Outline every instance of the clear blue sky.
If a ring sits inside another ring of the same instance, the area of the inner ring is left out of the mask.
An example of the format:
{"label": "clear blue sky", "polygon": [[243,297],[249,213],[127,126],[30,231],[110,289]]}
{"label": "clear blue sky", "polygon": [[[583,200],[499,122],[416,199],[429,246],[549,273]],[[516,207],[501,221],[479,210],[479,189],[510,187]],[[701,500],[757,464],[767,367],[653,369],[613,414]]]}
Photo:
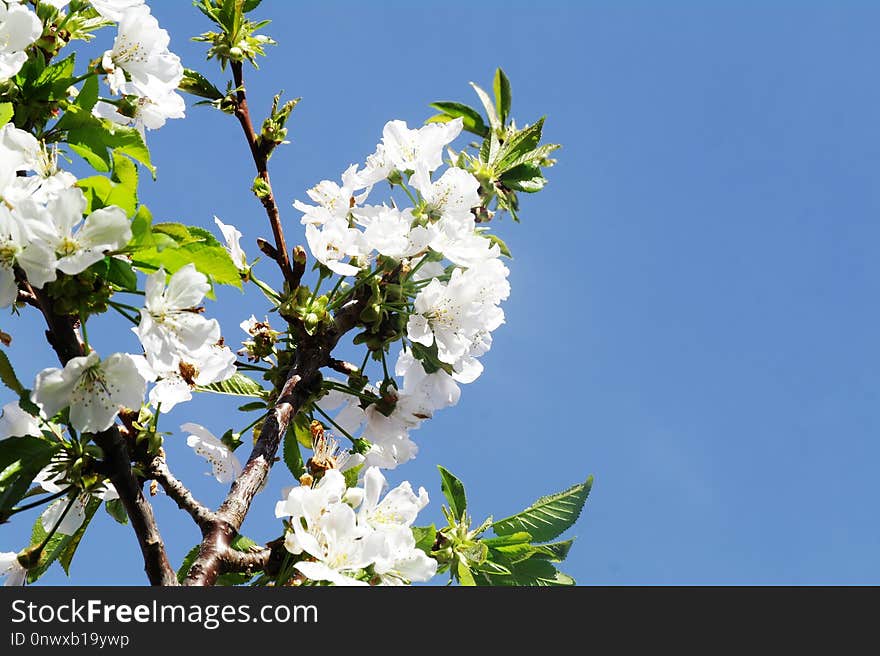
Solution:
{"label": "clear blue sky", "polygon": [[[277,89],[305,98],[292,117],[291,142],[270,161],[291,242],[303,241],[297,214],[288,204],[321,178],[332,178],[373,150],[385,121],[398,117],[417,124],[431,113],[426,103],[439,99],[472,100],[468,79],[489,85],[494,67],[503,65],[513,83],[513,113],[521,124],[547,114],[546,137],[564,144],[547,190],[523,201],[522,225],[506,221],[501,232],[514,253],[506,325],[499,329],[482,378],[465,388],[459,406],[442,412],[413,435],[422,448],[417,460],[392,474],[428,487],[433,499],[425,518],[438,520],[441,498],[435,464],[441,462],[466,481],[476,517],[509,515],[539,496],[596,474],[595,489],[573,534],[579,536],[565,569],[582,584],[763,583],[880,583],[880,525],[877,521],[878,393],[880,158],[879,5],[859,2],[647,3],[432,3],[296,3],[266,0],[258,13],[274,20],[268,31],[280,44],[248,79],[253,110],[260,115]],[[251,254],[255,237],[268,234],[261,209],[248,190],[253,168],[234,119],[196,107],[187,118],[149,135],[160,178],[143,182],[143,198],[158,218],[209,225],[213,213],[243,229]],[[135,539],[101,512],[80,549],[70,583],[144,583]],[[208,27],[188,2],[152,1],[153,9],[187,64],[218,77],[189,36]],[[216,505],[225,493],[178,436],[168,441],[172,465],[204,501]],[[195,420],[221,434],[234,420],[231,403],[215,397],[180,407],[164,421],[165,430]],[[2,324],[16,336],[10,353],[21,370],[54,364],[37,337],[38,321]],[[167,498],[158,498],[156,508],[175,563],[198,540],[197,531]],[[271,509],[290,477],[279,467],[244,527],[259,542],[279,534]],[[227,290],[209,311],[220,318],[230,342],[242,317],[265,310],[258,297]],[[104,350],[137,348],[108,316]],[[23,547],[21,524],[0,527],[1,550]],[[59,567],[44,581],[67,582]]]}

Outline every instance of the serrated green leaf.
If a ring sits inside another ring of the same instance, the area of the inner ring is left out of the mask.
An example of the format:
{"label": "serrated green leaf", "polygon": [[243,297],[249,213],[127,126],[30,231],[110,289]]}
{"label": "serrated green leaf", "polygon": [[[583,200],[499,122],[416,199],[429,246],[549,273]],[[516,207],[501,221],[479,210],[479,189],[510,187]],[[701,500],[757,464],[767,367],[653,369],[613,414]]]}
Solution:
{"label": "serrated green leaf", "polygon": [[197,545],[188,551],[183,560],[180,567],[177,571],[177,578],[179,583],[183,583],[190,569],[198,556],[200,545]]}
{"label": "serrated green leaf", "polygon": [[8,123],[12,118],[14,114],[14,106],[10,103],[6,102],[4,103],[0,103],[0,127]]}
{"label": "serrated green leaf", "polygon": [[430,526],[424,527],[411,527],[415,542],[415,546],[429,556],[437,539],[437,533],[435,525],[431,524]]}
{"label": "serrated green leaf", "polygon": [[122,184],[115,183],[105,176],[98,175],[77,180],[77,186],[82,190],[87,202],[86,212],[90,213],[98,209],[113,206],[117,206],[124,210],[129,217],[133,216],[136,210],[137,198],[134,190]]}
{"label": "serrated green leaf", "polygon": [[476,582],[469,566],[463,561],[460,559],[456,561],[456,568],[455,572],[459,583],[463,586],[472,587],[476,586]]}
{"label": "serrated green leaf", "polygon": [[487,93],[480,87],[473,82],[470,82],[470,84],[478,96],[487,114],[490,125],[493,131],[497,130],[501,128],[501,123],[497,115],[494,104]]}
{"label": "serrated green leaf", "polygon": [[218,100],[224,97],[224,94],[204,76],[196,71],[191,69],[185,69],[183,77],[178,87],[178,89],[187,93],[210,100]]}
{"label": "serrated green leaf", "polygon": [[75,104],[83,110],[87,112],[91,112],[97,102],[99,95],[98,75],[94,75],[86,79],[76,98]]}
{"label": "serrated green leaf", "polygon": [[67,142],[71,149],[85,159],[95,169],[102,172],[110,171],[112,167],[112,151],[116,151],[139,162],[148,168],[155,177],[155,170],[151,163],[149,151],[139,131],[135,128],[116,124],[108,120],[99,118],[75,104],[70,106],[56,126],[56,130],[67,131]]}
{"label": "serrated green leaf", "polygon": [[466,511],[467,505],[466,495],[464,486],[461,481],[445,468],[438,465],[438,469],[441,477],[441,489],[455,518],[459,520],[463,518]]}
{"label": "serrated green leaf", "polygon": [[28,491],[35,476],[50,462],[52,457],[58,450],[58,445],[42,438],[27,436],[14,436],[0,441],[0,516],[12,508]]}
{"label": "serrated green leaf", "polygon": [[487,575],[490,584],[498,586],[568,586],[575,585],[574,579],[557,570],[551,563],[544,559],[534,557],[515,563],[509,567],[510,575],[506,576]]}
{"label": "serrated green leaf", "polygon": [[360,473],[363,468],[363,462],[342,472],[344,479],[347,488],[352,488],[357,486],[358,478]]}
{"label": "serrated green leaf", "polygon": [[259,410],[266,410],[266,403],[263,401],[254,401],[242,405],[238,407],[238,410],[242,412],[247,412]]}
{"label": "serrated green leaf", "polygon": [[508,138],[499,149],[495,157],[490,160],[496,174],[500,175],[522,162],[520,158],[538,147],[541,139],[544,121],[543,117],[532,125],[516,132]]}
{"label": "serrated green leaf", "polygon": [[526,543],[531,542],[532,538],[531,534],[524,532],[517,532],[506,535],[480,539],[482,542],[491,548],[508,545]]}
{"label": "serrated green leaf", "polygon": [[541,542],[552,540],[572,526],[579,516],[589,494],[593,479],[591,475],[584,483],[576,485],[562,492],[539,498],[535,503],[516,515],[495,522],[492,527],[496,535],[507,535],[522,531],[530,533],[534,541]]}
{"label": "serrated green leaf", "polygon": [[573,538],[565,541],[540,545],[535,545],[536,557],[544,557],[554,562],[563,562],[567,556],[574,541]]}
{"label": "serrated green leaf", "polygon": [[312,434],[310,430],[311,418],[303,412],[297,414],[292,423],[295,437],[299,444],[308,449],[313,449],[313,441]]}
{"label": "serrated green leaf", "polygon": [[282,455],[286,466],[293,476],[295,480],[299,480],[305,472],[305,468],[299,444],[291,422],[288,426],[284,438]]}
{"label": "serrated green leaf", "polygon": [[127,262],[114,257],[108,257],[108,269],[106,277],[107,281],[114,284],[123,289],[134,292],[137,288],[137,277],[131,266],[131,264]]}
{"label": "serrated green leaf", "polygon": [[[52,563],[58,560],[67,574],[74,555],[94,515],[101,504],[101,500],[95,497],[91,497],[85,507],[84,512],[85,516],[82,525],[71,535],[65,535],[56,532],[45,546],[37,565],[28,571],[28,581],[33,582],[43,575]],[[32,530],[31,545],[41,544],[47,534],[42,525],[41,517],[37,517]]]}
{"label": "serrated green leaf", "polygon": [[499,67],[496,71],[493,83],[493,89],[495,97],[495,105],[499,119],[502,125],[506,124],[510,112],[511,104],[511,88],[509,80],[503,70]]}
{"label": "serrated green leaf", "polygon": [[260,384],[248,377],[238,372],[227,380],[203,386],[196,386],[196,391],[238,396],[261,398],[265,398],[268,393]]}
{"label": "serrated green leaf", "polygon": [[[489,130],[479,112],[470,106],[461,103],[450,101],[440,101],[429,104],[431,107],[439,111],[450,120],[456,118],[462,118],[463,126],[464,129],[481,137],[485,137],[489,134]],[[433,120],[429,118],[429,122]]]}
{"label": "serrated green leaf", "polygon": [[547,182],[539,166],[528,163],[524,163],[515,166],[504,173],[499,179],[502,184],[511,189],[528,193],[534,193],[542,190]]}
{"label": "serrated green leaf", "polygon": [[483,237],[489,240],[494,244],[498,245],[501,254],[506,257],[512,259],[512,254],[505,242],[501,238],[494,234],[486,232],[479,232],[478,234]]}
{"label": "serrated green leaf", "polygon": [[124,506],[120,499],[112,499],[105,502],[105,510],[114,520],[121,524],[126,525],[128,522],[128,516]]}
{"label": "serrated green leaf", "polygon": [[24,393],[24,387],[18,379],[8,357],[4,351],[0,351],[0,381],[8,388],[20,396]]}

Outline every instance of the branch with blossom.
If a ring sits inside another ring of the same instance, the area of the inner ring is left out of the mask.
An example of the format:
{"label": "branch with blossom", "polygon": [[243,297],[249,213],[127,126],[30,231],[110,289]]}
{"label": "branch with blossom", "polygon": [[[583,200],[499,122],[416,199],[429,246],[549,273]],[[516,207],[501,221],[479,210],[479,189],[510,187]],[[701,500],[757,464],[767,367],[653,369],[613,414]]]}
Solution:
{"label": "branch with blossom", "polygon": [[[383,471],[403,466],[419,454],[412,434],[438,411],[457,405],[462,389],[480,378],[493,333],[505,323],[502,305],[510,293],[507,246],[494,230],[501,214],[520,219],[519,195],[543,190],[556,145],[542,143],[543,119],[520,128],[510,117],[510,82],[499,68],[493,82],[494,97],[473,85],[485,113],[456,101],[431,104],[439,113],[414,129],[398,119],[387,122],[374,152],[333,180],[321,181],[292,203],[306,244],[289,249],[280,207],[269,174],[270,157],[286,142],[289,121],[298,101],[275,98],[259,128],[253,121],[244,72],[276,42],[261,32],[269,22],[250,18],[260,0],[198,0],[195,4],[213,26],[195,40],[209,44],[208,57],[230,73],[224,92],[170,51],[171,40],[143,0],[0,0],[0,143],[0,307],[39,310],[60,365],[37,372],[30,388],[22,385],[7,356],[0,351],[0,378],[18,398],[4,406],[0,425],[0,521],[42,508],[24,549],[0,554],[0,572],[11,585],[35,581],[56,561],[68,570],[83,535],[100,506],[135,530],[149,581],[157,585],[398,585],[432,580],[439,572],[464,585],[569,585],[574,581],[558,570],[573,541],[555,541],[576,522],[589,493],[591,478],[504,519],[472,523],[463,483],[443,467],[439,468],[446,526],[417,526],[418,513],[430,502],[427,490],[404,482],[389,491]],[[237,227],[212,217],[222,241],[204,227],[156,220],[138,197],[139,167],[155,174],[146,133],[186,114],[182,91],[237,119],[256,168],[251,188],[267,217],[273,241],[258,239],[258,247],[278,268],[282,285],[275,289],[247,256]],[[229,493],[216,511],[206,507],[170,469],[163,443],[179,438],[159,427],[165,414],[198,394],[226,394],[250,399],[240,410],[258,413],[245,429],[216,434],[200,423],[186,422],[178,432]],[[170,564],[145,488],[153,495],[160,489],[192,518],[202,537],[176,570]],[[274,509],[279,532],[259,544],[239,531],[280,452],[292,483]],[[257,289],[260,302],[241,323],[242,343],[237,352],[204,304],[218,284]],[[104,353],[87,335],[90,318],[111,312],[132,330],[132,352]],[[74,44],[116,30],[107,50],[77,75]],[[96,174],[80,179],[58,165],[59,152],[78,155]],[[349,340],[363,352],[360,365],[340,359],[336,353]],[[479,140],[455,149],[465,131]],[[247,440],[254,445],[244,461],[237,452]]]}

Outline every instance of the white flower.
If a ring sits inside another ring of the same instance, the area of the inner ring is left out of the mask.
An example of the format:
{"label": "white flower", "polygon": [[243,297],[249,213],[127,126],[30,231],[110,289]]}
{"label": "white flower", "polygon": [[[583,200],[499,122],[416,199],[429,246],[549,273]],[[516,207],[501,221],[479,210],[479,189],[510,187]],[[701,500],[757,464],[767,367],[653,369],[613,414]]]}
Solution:
{"label": "white flower", "polygon": [[420,510],[428,504],[429,500],[426,490],[421,487],[417,496],[413,491],[410,483],[405,481],[386,494],[380,502],[380,496],[387,486],[387,480],[377,467],[369,467],[364,474],[364,496],[358,512],[358,522],[377,530],[384,530],[399,526],[411,527]]}
{"label": "white flower", "polygon": [[0,307],[7,307],[15,301],[18,291],[14,270],[15,265],[20,266],[25,272],[30,283],[38,289],[56,278],[56,257],[45,240],[33,238],[32,222],[20,216],[18,211],[13,213],[4,205],[0,203]]}
{"label": "white flower", "polygon": [[346,221],[332,218],[320,227],[310,223],[306,227],[306,236],[309,247],[314,257],[334,272],[343,276],[354,276],[360,271],[359,267],[341,261],[341,260],[364,255],[366,251],[363,234],[357,229],[349,228]]}
{"label": "white flower", "polygon": [[465,271],[455,268],[447,285],[434,278],[417,296],[414,305],[415,312],[408,319],[407,332],[409,339],[428,347],[436,342],[440,361],[454,365],[460,359],[468,354],[475,337],[486,331],[492,331],[504,322],[503,311],[496,305],[509,296],[509,285],[506,279],[508,271],[498,260],[491,260]]}
{"label": "white flower", "polygon": [[178,56],[168,50],[170,39],[168,32],[160,27],[157,20],[150,13],[149,7],[142,5],[128,8],[123,13],[119,22],[119,29],[112,49],[105,52],[102,61],[102,67],[108,74],[108,82],[113,93],[119,93],[123,88],[126,81],[124,73],[128,73],[131,77],[132,82],[145,85],[159,83],[170,89],[176,88],[183,76],[183,67]]}
{"label": "white flower", "polygon": [[431,181],[429,172],[424,168],[417,169],[411,179],[411,183],[421,194],[427,205],[428,214],[434,218],[452,221],[473,221],[473,216],[470,210],[480,204],[479,192],[480,184],[476,177],[463,169],[451,167],[435,182]]}
{"label": "white flower", "polygon": [[363,236],[368,251],[376,250],[379,254],[398,259],[414,255],[426,248],[430,240],[429,230],[421,226],[412,227],[414,218],[410,209],[400,210],[384,206],[371,206],[358,209],[352,212],[360,225],[365,226]]}
{"label": "white flower", "polygon": [[42,434],[37,418],[23,410],[15,400],[3,406],[0,418],[0,441],[12,437],[32,436],[41,438]]}
{"label": "white flower", "polygon": [[460,398],[461,391],[452,376],[442,369],[430,374],[426,372],[421,362],[413,357],[412,353],[408,350],[401,350],[395,368],[395,375],[403,377],[403,385],[401,389],[401,395],[409,399],[418,399],[421,406],[429,417],[433,411],[456,405]]}
{"label": "white flower", "polygon": [[17,75],[27,59],[27,54],[23,51],[42,35],[43,27],[41,22],[31,10],[21,4],[0,2],[0,82]]}
{"label": "white flower", "polygon": [[58,191],[43,208],[35,203],[27,205],[27,210],[22,203],[18,209],[24,214],[29,214],[33,220],[31,224],[36,238],[44,241],[58,256],[56,267],[66,274],[73,275],[80,273],[93,264],[103,259],[106,252],[120,250],[130,241],[132,235],[130,223],[124,210],[116,206],[110,206],[94,211],[82,222],[87,203],[83,191],[75,187]]}
{"label": "white flower", "polygon": [[[27,145],[31,146],[26,153],[22,153],[25,161],[25,168],[34,171],[36,175],[26,176],[15,176],[3,190],[2,195],[7,204],[13,207],[26,200],[31,200],[43,206],[62,190],[73,187],[77,181],[76,177],[69,172],[60,169],[57,164],[57,146],[48,147],[35,140]],[[5,152],[0,146],[0,152]]]}
{"label": "white flower", "polygon": [[151,366],[149,357],[139,362],[142,374],[150,381],[159,380],[149,393],[149,404],[155,408],[161,407],[162,412],[169,412],[179,403],[186,402],[192,399],[192,388],[207,385],[228,379],[236,373],[235,361],[236,355],[226,346],[212,345],[185,356],[192,362],[180,358],[175,368],[163,369],[161,359],[156,359],[156,367]]}
{"label": "white flower", "polygon": [[487,261],[499,258],[501,254],[499,245],[494,243],[474,230],[475,223],[471,218],[469,226],[463,228],[460,224],[446,221],[441,221],[433,232],[430,245],[432,249],[442,253],[450,261],[460,266],[467,267],[472,267]]}
{"label": "white flower", "polygon": [[[329,469],[314,487],[302,486],[297,486],[290,489],[283,500],[278,502],[275,507],[275,518],[291,517],[304,519],[308,525],[316,524],[321,514],[331,505],[341,501],[346,492],[346,487],[343,475],[337,469]],[[293,551],[300,554],[301,551]]]}
{"label": "white flower", "polygon": [[378,144],[375,152],[367,157],[364,168],[359,170],[357,174],[358,178],[358,185],[365,187],[369,187],[387,178],[393,167],[386,155],[384,144]]}
{"label": "white flower", "polygon": [[[363,186],[356,173],[357,165],[351,165],[342,175],[342,185],[329,180],[323,180],[307,191],[308,197],[318,205],[312,206],[297,200],[293,202],[294,207],[304,213],[300,223],[305,225],[310,224],[321,225],[333,219],[346,219],[350,209],[355,190]],[[355,199],[356,203],[363,202],[365,196]]]}
{"label": "white flower", "polygon": [[223,223],[218,217],[214,216],[214,221],[226,241],[226,248],[234,264],[240,271],[244,271],[248,269],[247,257],[240,245],[242,234],[235,226]]}
{"label": "white flower", "polygon": [[[0,552],[0,576],[5,578],[4,586],[21,586],[25,584],[27,574],[27,570],[21,565],[15,552]],[[1,8],[3,3],[0,3]]]}
{"label": "white flower", "polygon": [[233,452],[209,431],[201,425],[193,423],[186,423],[181,426],[181,430],[188,433],[187,445],[193,449],[195,453],[204,458],[212,465],[212,474],[219,483],[230,483],[242,472],[242,465]]}
{"label": "white flower", "polygon": [[65,407],[70,406],[70,423],[80,432],[97,433],[109,429],[121,408],[137,409],[141,407],[147,383],[140,373],[133,359],[128,354],[116,353],[102,361],[97,353],[93,352],[86,356],[72,358],[63,369],[49,368],[38,373],[31,399],[40,406],[45,414],[50,417]]}
{"label": "white flower", "polygon": [[[106,480],[100,490],[79,493],[71,504],[70,496],[56,500],[45,509],[40,517],[44,531],[48,533],[57,524],[56,534],[73,535],[82,525],[86,518],[87,508],[92,499],[107,501],[120,498],[112,483]],[[51,478],[47,477],[42,480],[40,478],[46,470],[44,469],[35,480],[46,492],[55,493],[62,491],[63,487],[59,486]],[[70,503],[70,508],[64,513]]]}
{"label": "white flower", "polygon": [[123,84],[120,88],[121,93],[133,99],[133,116],[122,114],[116,105],[100,100],[93,109],[93,114],[118,124],[135,127],[142,135],[146,129],[155,130],[161,128],[168,119],[185,118],[185,102],[182,96],[175,91],[175,87],[171,87],[162,82],[152,79],[147,83],[133,82]]}
{"label": "white flower", "polygon": [[95,10],[104,18],[115,22],[119,22],[127,10],[136,7],[144,5],[145,0],[91,0],[91,3]]}
{"label": "white flower", "polygon": [[0,128],[0,197],[6,198],[10,185],[17,186],[21,184],[19,180],[18,172],[32,170],[36,167],[40,150],[40,144],[34,136],[28,132],[18,129],[10,122]]}
{"label": "white flower", "polygon": [[392,165],[401,171],[424,169],[431,172],[442,165],[442,149],[462,132],[463,121],[459,118],[444,124],[431,123],[415,130],[409,129],[404,121],[397,120],[388,122],[383,129],[383,142],[385,155]]}
{"label": "white flower", "polygon": [[372,444],[365,457],[364,465],[368,467],[375,466],[385,469],[392,469],[413,459],[418,453],[418,446],[409,438],[409,430],[415,426],[405,419],[397,409],[389,416],[385,416],[374,404],[367,407],[365,411],[367,423],[362,436]]}
{"label": "white flower", "polygon": [[318,581],[327,581],[338,586],[368,585],[366,582],[357,580],[349,575],[355,575],[371,562],[370,543],[364,540],[364,530],[358,526],[355,514],[351,507],[343,503],[332,504],[307,530],[299,521],[292,522],[295,531],[286,537],[285,546],[288,550],[297,549],[313,557],[315,561],[299,561],[294,567],[311,580]]}
{"label": "white flower", "polygon": [[415,539],[410,528],[401,526],[397,526],[374,534],[382,543],[377,549],[379,553],[374,562],[374,570],[380,578],[380,585],[405,585],[415,581],[428,581],[436,574],[438,563],[416,547]]}
{"label": "white flower", "polygon": [[206,319],[196,309],[210,288],[206,276],[196,270],[194,264],[187,264],[171,276],[166,287],[166,274],[163,268],[147,277],[145,289],[145,307],[141,312],[141,322],[134,330],[143,346],[151,367],[165,372],[177,370],[181,359],[192,361],[206,348],[217,343],[220,337],[220,327],[218,321]]}

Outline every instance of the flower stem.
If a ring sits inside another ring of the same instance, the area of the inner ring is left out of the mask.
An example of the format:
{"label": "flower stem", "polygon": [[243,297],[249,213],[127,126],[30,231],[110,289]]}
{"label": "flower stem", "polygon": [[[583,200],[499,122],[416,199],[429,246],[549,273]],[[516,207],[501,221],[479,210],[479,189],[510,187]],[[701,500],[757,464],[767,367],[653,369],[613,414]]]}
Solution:
{"label": "flower stem", "polygon": [[313,406],[315,410],[333,426],[339,431],[348,439],[355,445],[358,441],[347,431],[338,424],[325,412],[321,408],[315,404]]}
{"label": "flower stem", "polygon": [[9,514],[10,516],[39,506],[43,504],[48,503],[68,494],[76,486],[70,486],[61,491],[33,502],[21,506],[17,506],[10,509]]}

